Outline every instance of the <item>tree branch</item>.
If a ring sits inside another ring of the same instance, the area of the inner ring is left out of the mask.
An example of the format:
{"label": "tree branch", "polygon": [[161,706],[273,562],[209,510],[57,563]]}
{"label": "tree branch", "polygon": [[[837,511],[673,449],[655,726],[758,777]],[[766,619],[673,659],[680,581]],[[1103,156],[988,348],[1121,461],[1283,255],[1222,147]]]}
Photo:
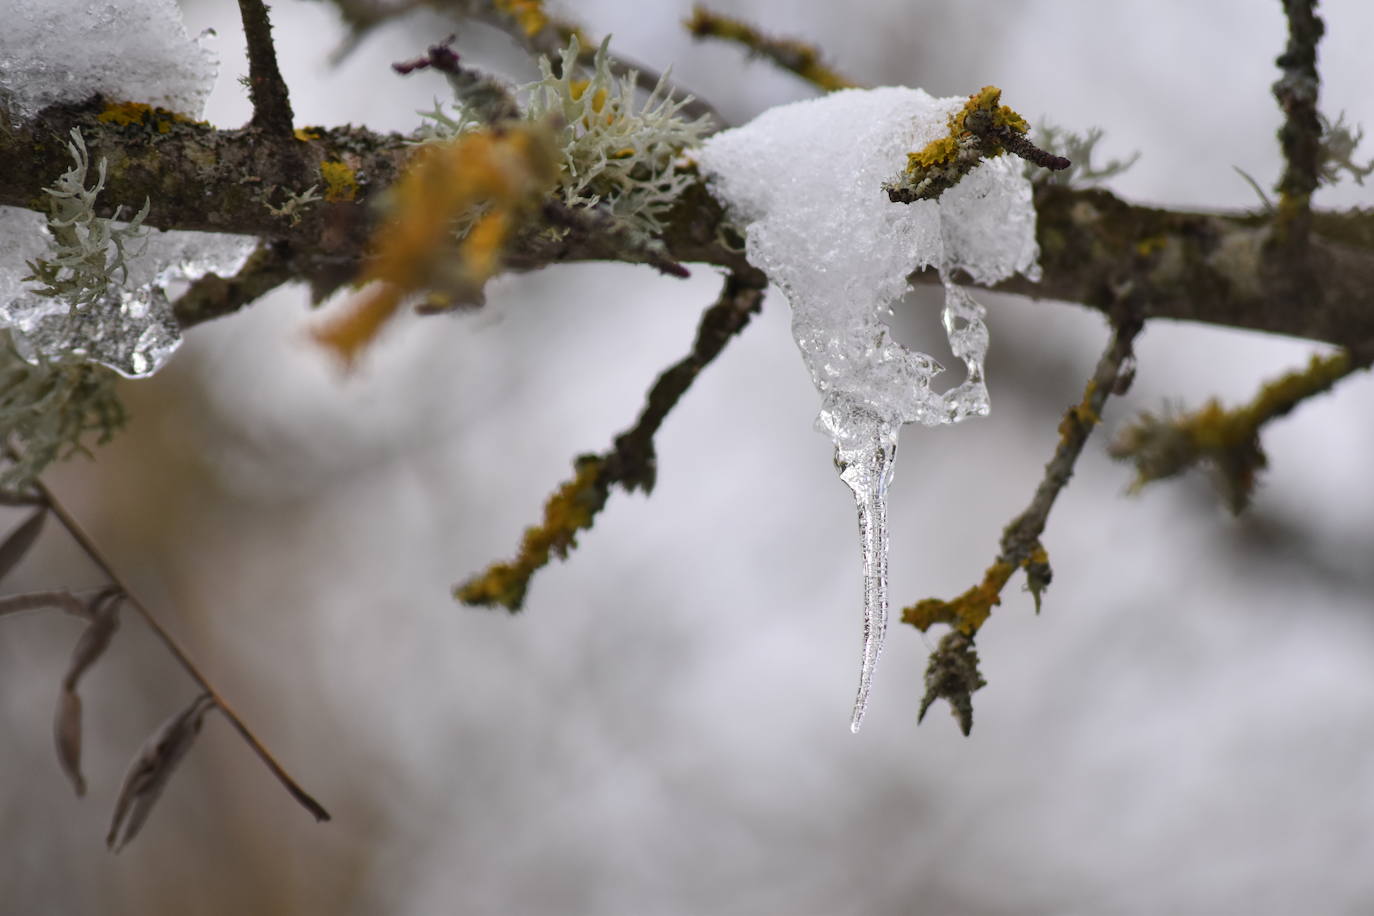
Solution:
{"label": "tree branch", "polygon": [[1306,244],[1310,223],[1310,199],[1318,184],[1322,127],[1317,108],[1319,81],[1317,66],[1317,45],[1324,31],[1322,20],[1315,14],[1316,0],[1282,0],[1288,24],[1288,40],[1285,52],[1275,61],[1283,71],[1283,77],[1273,85],[1272,91],[1285,115],[1285,121],[1278,133],[1286,165],[1276,189],[1281,194],[1276,223],[1282,237],[1298,251]]}
{"label": "tree branch", "polygon": [[[161,228],[243,233],[284,244],[295,277],[309,282],[319,298],[355,276],[364,257],[373,216],[366,202],[393,182],[409,151],[402,137],[351,127],[312,131],[312,140],[289,140],[289,161],[264,153],[264,144],[247,131],[168,121],[166,132],[100,121],[107,104],[97,97],[82,105],[50,107],[18,131],[0,133],[0,205],[41,207],[42,190],[67,168],[66,140],[72,127],[80,127],[94,159],[107,158],[109,177],[97,209],[108,217],[118,207],[153,202],[145,224]],[[1374,211],[1313,212],[1310,251],[1311,281],[1298,285],[1272,282],[1264,248],[1273,231],[1264,216],[1167,210],[1130,204],[1102,189],[1078,189],[1046,183],[1035,190],[1043,278],[1038,284],[1019,277],[996,286],[1000,291],[1085,305],[1109,314],[1124,296],[1144,319],[1165,318],[1277,333],[1347,346],[1360,353],[1374,345]],[[740,235],[702,183],[688,188],[670,216],[658,251],[585,227],[554,238],[537,225],[514,244],[505,259],[509,270],[532,270],[567,261],[604,260],[644,264],[663,255],[671,262],[709,264],[748,272]],[[357,179],[356,197],[310,205],[295,224],[268,209],[273,193],[300,192],[319,180],[323,163],[342,163]],[[939,282],[933,272],[914,275],[917,282]],[[215,317],[208,307],[195,312],[197,321]],[[875,206],[883,204],[882,191],[875,187]],[[238,306],[225,298],[223,314]]]}
{"label": "tree branch", "polygon": [[818,49],[807,43],[794,39],[782,39],[769,36],[745,21],[717,13],[697,3],[693,9],[692,16],[683,24],[697,40],[712,38],[735,42],[745,47],[751,56],[761,57],[790,72],[826,92],[849,88],[858,88],[860,84],[856,83],[825,64]]}
{"label": "tree branch", "polygon": [[278,67],[267,5],[261,0],[238,0],[246,38],[249,63],[249,87],[254,113],[250,125],[266,133],[284,137],[293,134],[293,116],[288,89]]}

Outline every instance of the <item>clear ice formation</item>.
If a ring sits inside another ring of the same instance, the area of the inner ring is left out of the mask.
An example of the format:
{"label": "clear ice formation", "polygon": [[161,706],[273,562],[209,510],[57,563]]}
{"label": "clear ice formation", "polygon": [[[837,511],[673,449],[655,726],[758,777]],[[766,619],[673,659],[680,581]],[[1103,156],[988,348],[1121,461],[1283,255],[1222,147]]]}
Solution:
{"label": "clear ice formation", "polygon": [[[64,299],[34,295],[18,280],[29,272],[22,252],[0,250],[0,329],[8,328],[18,354],[30,363],[75,358],[102,364],[129,378],[145,378],[160,369],[180,345],[182,337],[167,290],[173,284],[193,281],[212,271],[225,277],[236,273],[256,247],[257,240],[247,236],[183,231],[163,232],[151,229],[127,256],[128,276],[122,283],[112,284],[101,298],[91,304],[73,305]],[[41,242],[37,252],[27,252],[28,259],[44,256],[45,222],[41,214],[0,206],[0,241],[8,237],[25,238],[25,248],[32,248],[31,238]]]}
{"label": "clear ice formation", "polygon": [[[6,0],[0,35],[0,115],[17,126],[56,101],[82,102],[98,91],[110,99],[142,102],[199,118],[215,81],[218,65],[213,54],[185,31],[177,0],[127,0],[91,3],[86,0]],[[58,298],[36,296],[21,279],[30,272],[26,262],[49,255],[44,215],[20,208],[0,207],[0,329],[9,328],[17,351],[27,360],[78,358],[101,363],[129,377],[147,376],[161,367],[182,340],[166,291],[169,284],[196,279],[210,271],[225,275],[236,271],[257,244],[253,238],[216,233],[152,231],[127,254],[128,277],[94,302],[77,306]],[[97,164],[91,163],[86,185],[96,181]]]}
{"label": "clear ice formation", "polygon": [[111,99],[141,102],[198,117],[214,84],[218,65],[212,53],[186,33],[177,0],[107,0],[93,3],[88,0],[5,0],[0,40],[0,104],[8,108],[10,121],[17,125],[50,104],[62,101],[80,102],[99,92]]}
{"label": "clear ice formation", "polygon": [[[834,440],[836,465],[857,502],[862,546],[865,602],[863,660],[850,729],[860,730],[887,623],[886,489],[891,481],[900,426],[911,421],[933,427],[988,413],[989,403],[982,367],[988,341],[983,307],[950,278],[959,269],[979,283],[994,283],[1018,272],[1038,278],[1032,189],[1019,161],[1000,157],[984,162],[938,200],[907,205],[890,203],[881,185],[905,166],[906,154],[947,133],[947,119],[965,103],[965,98],[934,98],[919,89],[847,90],[769,110],[745,126],[715,135],[699,150],[698,161],[715,194],[745,231],[747,258],[783,290],[793,308],[792,331],[823,402],[816,426]],[[933,358],[894,341],[885,320],[908,286],[907,275],[924,267],[938,268],[944,283],[943,321],[952,352],[966,365],[965,380],[945,392],[933,390],[930,382],[944,368]]]}

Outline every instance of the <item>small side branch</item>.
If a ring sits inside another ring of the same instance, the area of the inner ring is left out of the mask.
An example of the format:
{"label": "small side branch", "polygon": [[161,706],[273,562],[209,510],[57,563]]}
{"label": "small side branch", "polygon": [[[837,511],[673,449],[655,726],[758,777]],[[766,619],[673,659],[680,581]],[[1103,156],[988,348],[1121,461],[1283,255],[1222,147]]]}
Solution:
{"label": "small side branch", "polygon": [[278,67],[267,6],[262,0],[238,0],[246,38],[249,63],[249,88],[254,111],[251,126],[281,137],[291,136],[293,129],[293,116],[288,89]]}
{"label": "small side branch", "polygon": [[1280,237],[1296,248],[1305,245],[1310,227],[1310,199],[1318,184],[1321,159],[1322,126],[1317,109],[1319,78],[1317,67],[1317,45],[1324,32],[1323,22],[1315,13],[1316,0],[1282,0],[1288,24],[1288,39],[1285,51],[1276,61],[1284,74],[1271,88],[1285,116],[1285,121],[1278,133],[1286,165],[1276,189],[1280,195],[1277,227]]}
{"label": "small side branch", "polygon": [[526,530],[516,559],[491,565],[488,569],[454,588],[454,598],[467,605],[502,606],[513,612],[521,609],[532,576],[556,555],[563,559],[576,544],[577,533],[590,528],[607,501],[612,485],[651,492],[656,480],[656,459],[652,437],[701,371],[721,353],[729,340],[742,331],[761,306],[765,282],[758,273],[731,273],[717,301],[703,314],[691,352],[659,376],[647,395],[645,406],[634,426],[618,436],[609,452],[579,456],[575,461],[575,478],[562,484],[546,504],[543,522]]}
{"label": "small side branch", "polygon": [[213,273],[206,274],[194,282],[174,303],[174,315],[183,329],[233,313],[294,278],[295,274],[284,243],[260,246],[233,277],[225,278]]}
{"label": "small side branch", "polygon": [[1000,604],[1002,590],[1018,568],[1025,571],[1038,613],[1042,594],[1053,578],[1048,555],[1040,539],[1057,498],[1070,480],[1075,465],[1110,395],[1124,393],[1134,376],[1133,342],[1143,324],[1137,317],[1119,320],[1079,403],[1068,409],[1059,426],[1060,440],[1029,505],[1005,527],[994,563],[986,569],[983,580],[953,600],[926,599],[902,610],[902,621],[923,631],[940,622],[953,628],[932,654],[926,676],[926,691],[918,718],[922,718],[935,699],[947,699],[965,735],[972,729],[971,693],[985,684],[977,670],[973,640],[994,606]]}
{"label": "small side branch", "polygon": [[696,40],[711,38],[735,42],[744,46],[752,56],[764,58],[781,68],[790,71],[825,92],[861,86],[824,63],[820,51],[813,46],[800,40],[775,38],[766,35],[745,21],[716,13],[700,5],[696,5],[691,16],[684,24]]}
{"label": "small side branch", "polygon": [[1260,471],[1267,467],[1267,458],[1261,446],[1260,433],[1265,424],[1288,413],[1305,400],[1330,390],[1337,382],[1370,364],[1370,358],[1358,359],[1344,349],[1324,357],[1314,356],[1307,366],[1265,384],[1249,404],[1228,411],[1214,398],[1197,411],[1174,416],[1144,413],[1120,433],[1110,447],[1113,458],[1134,463],[1138,475],[1131,488],[1136,491],[1152,481],[1175,476],[1199,464],[1209,466],[1230,510],[1237,514],[1247,507]]}

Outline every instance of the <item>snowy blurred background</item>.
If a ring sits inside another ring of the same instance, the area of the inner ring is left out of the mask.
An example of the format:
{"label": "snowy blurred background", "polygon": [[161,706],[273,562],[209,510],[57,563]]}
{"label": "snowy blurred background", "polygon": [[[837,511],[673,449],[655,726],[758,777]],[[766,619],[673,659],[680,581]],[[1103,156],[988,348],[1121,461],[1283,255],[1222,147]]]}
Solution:
{"label": "snowy blurred background", "polygon": [[[512,550],[578,452],[602,450],[635,416],[652,377],[683,354],[719,279],[706,267],[681,282],[628,266],[575,265],[493,282],[485,310],[465,317],[406,318],[346,380],[303,337],[311,320],[302,289],[286,289],[239,315],[198,329],[165,372],[124,389],[136,423],[112,448],[55,470],[49,479],[225,693],[336,819],[319,826],[293,804],[220,718],[213,717],[141,836],[117,858],[102,846],[111,805],[129,759],[155,726],[195,690],[131,614],[105,659],[85,681],[88,798],[74,799],[51,751],[51,712],[77,627],[56,615],[6,619],[0,627],[0,914],[1356,913],[1374,910],[1374,489],[1367,484],[1374,380],[1359,376],[1267,431],[1272,467],[1248,517],[1229,519],[1200,478],[1122,496],[1130,476],[1093,441],[1044,538],[1057,574],[1041,617],[1015,587],[978,639],[985,677],[972,738],[962,738],[942,703],[915,727],[929,642],[909,627],[893,626],[863,733],[847,730],[860,650],[860,570],[853,504],[812,421],[818,402],[788,332],[788,306],[780,296],[701,378],[659,434],[659,486],[650,499],[618,493],[570,560],[539,573],[521,616],[455,606],[449,586]],[[1200,208],[1253,208],[1257,198],[1232,165],[1271,185],[1280,168],[1270,87],[1285,34],[1278,1],[1004,0],[959,2],[750,0],[716,7],[817,43],[853,78],[959,96],[995,82],[1017,110],[1073,128],[1104,127],[1106,154],[1143,156],[1113,187],[1131,199]],[[992,416],[951,429],[905,431],[890,511],[894,604],[963,591],[991,560],[1002,525],[1023,507],[1107,335],[1104,320],[1079,307],[990,296]],[[400,78],[387,68],[454,30],[434,14],[414,14],[373,34],[337,69],[327,62],[343,33],[329,5],[280,0],[273,13],[298,124],[358,123],[405,132],[446,85],[433,73]],[[736,122],[812,91],[728,45],[694,45],[679,24],[691,4],[584,0],[563,9],[632,58],[664,65]],[[1107,428],[1167,399],[1241,398],[1317,349],[1308,342],[1156,322],[1143,334],[1136,387],[1108,409]],[[1322,110],[1374,126],[1368,51],[1374,8],[1363,0],[1327,0]],[[215,27],[222,68],[208,118],[229,127],[249,117],[235,4],[185,0],[189,30]],[[97,575],[53,525],[10,589],[94,585]],[[941,354],[935,299],[915,293],[897,316],[898,338]],[[521,66],[505,38],[472,25],[457,46],[474,61]],[[1370,205],[1372,191],[1351,185],[1320,193],[1322,206]]]}

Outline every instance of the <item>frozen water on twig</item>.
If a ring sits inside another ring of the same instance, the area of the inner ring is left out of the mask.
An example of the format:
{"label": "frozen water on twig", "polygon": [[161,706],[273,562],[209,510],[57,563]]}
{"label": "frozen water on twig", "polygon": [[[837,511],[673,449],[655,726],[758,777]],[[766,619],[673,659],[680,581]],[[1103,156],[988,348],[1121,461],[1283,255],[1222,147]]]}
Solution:
{"label": "frozen water on twig", "polygon": [[[745,228],[747,258],[785,292],[793,308],[793,334],[823,402],[816,425],[834,440],[836,462],[858,505],[864,560],[865,630],[860,686],[851,724],[856,732],[862,720],[886,624],[886,498],[900,426],[911,421],[932,427],[986,414],[989,408],[983,368],[988,339],[981,306],[950,278],[959,269],[980,283],[992,283],[1018,272],[1034,277],[1038,271],[1031,187],[1020,166],[1001,157],[982,163],[938,201],[894,205],[881,186],[905,166],[906,154],[945,134],[949,116],[963,106],[964,98],[938,99],[912,88],[843,91],[767,111],[746,126],[714,135],[698,154],[701,167],[734,220]],[[926,266],[940,270],[946,291],[943,319],[953,353],[966,365],[966,378],[944,393],[931,389],[932,378],[944,368],[933,358],[894,341],[886,322],[892,306],[908,288],[907,275]]]}
{"label": "frozen water on twig", "polygon": [[186,34],[177,0],[128,0],[97,2],[86,0],[5,0],[0,38],[0,106],[8,108],[11,122],[17,124],[34,116],[44,107],[59,102],[82,102],[99,92],[112,101],[136,101],[199,117],[216,78],[217,62],[210,52]]}
{"label": "frozen water on twig", "polygon": [[[81,103],[100,92],[109,101],[131,101],[165,108],[194,118],[199,117],[216,78],[217,64],[211,52],[186,34],[177,0],[127,0],[90,3],[85,0],[8,0],[0,29],[0,116],[17,125],[57,102]],[[51,256],[42,214],[0,206],[0,328],[10,328],[17,351],[27,359],[83,359],[104,364],[129,377],[147,376],[162,366],[182,340],[167,294],[169,286],[213,271],[225,275],[235,272],[257,244],[252,238],[214,233],[153,231],[122,254],[128,276],[120,275],[102,293],[74,301],[67,297],[36,295],[21,279],[29,273],[28,262]],[[96,161],[87,169],[79,159],[79,185],[99,191]],[[124,201],[124,213],[133,213],[144,201]],[[160,203],[153,199],[148,206],[156,213]]]}

